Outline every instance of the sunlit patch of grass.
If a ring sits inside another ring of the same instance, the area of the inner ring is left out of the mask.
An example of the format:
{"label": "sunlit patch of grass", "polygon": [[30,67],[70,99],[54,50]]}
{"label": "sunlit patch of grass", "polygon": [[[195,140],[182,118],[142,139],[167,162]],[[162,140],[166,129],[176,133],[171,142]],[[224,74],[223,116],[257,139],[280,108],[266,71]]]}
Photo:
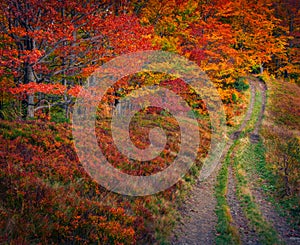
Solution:
{"label": "sunlit patch of grass", "polygon": [[260,91],[256,91],[255,98],[255,102],[252,114],[250,119],[245,129],[245,132],[249,132],[252,131],[256,123],[261,110],[262,99],[262,95]]}

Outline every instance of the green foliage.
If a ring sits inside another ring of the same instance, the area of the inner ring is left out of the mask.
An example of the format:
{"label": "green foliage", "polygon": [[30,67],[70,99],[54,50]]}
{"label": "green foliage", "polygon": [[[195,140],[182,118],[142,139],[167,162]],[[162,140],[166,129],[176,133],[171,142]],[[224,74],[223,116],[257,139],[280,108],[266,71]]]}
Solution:
{"label": "green foliage", "polygon": [[237,103],[238,99],[238,97],[234,92],[232,95],[232,99],[233,103]]}
{"label": "green foliage", "polygon": [[69,118],[66,118],[65,113],[63,110],[59,109],[52,109],[51,112],[51,122],[60,123],[70,123],[70,122]]}
{"label": "green foliage", "polygon": [[249,89],[249,83],[248,85],[245,81],[247,80],[243,77],[239,77],[238,80],[237,78],[233,85],[236,90],[240,92],[245,91],[248,89]]}
{"label": "green foliage", "polygon": [[3,101],[0,105],[0,118],[6,120],[14,120],[18,118],[18,117],[21,118],[22,114],[22,113],[18,107],[17,105],[19,104],[17,101],[13,100],[9,101]]}
{"label": "green foliage", "polygon": [[251,72],[253,74],[260,74],[260,65],[254,65],[253,67],[252,65]]}

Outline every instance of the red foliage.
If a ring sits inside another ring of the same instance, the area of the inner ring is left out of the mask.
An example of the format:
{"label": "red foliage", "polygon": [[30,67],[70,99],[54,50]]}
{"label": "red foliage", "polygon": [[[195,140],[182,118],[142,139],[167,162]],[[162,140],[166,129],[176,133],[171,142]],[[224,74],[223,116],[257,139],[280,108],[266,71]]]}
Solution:
{"label": "red foliage", "polygon": [[[151,39],[152,27],[141,26],[138,18],[130,14],[124,14],[117,16],[107,11],[110,4],[99,0],[85,1],[62,1],[14,0],[1,2],[0,7],[1,24],[0,29],[0,77],[5,76],[14,81],[14,88],[7,90],[15,94],[22,94],[33,95],[37,92],[48,94],[63,95],[66,91],[68,96],[76,96],[79,91],[78,85],[82,85],[82,80],[91,74],[99,65],[117,55],[135,51],[152,49]],[[27,99],[23,95],[22,100]]]}
{"label": "red foliage", "polygon": [[106,205],[101,199],[105,198],[106,192],[88,177],[80,166],[70,138],[70,129],[49,124],[38,123],[24,124],[1,122],[0,151],[0,178],[1,198],[4,209],[1,209],[0,228],[0,241],[13,243],[19,241],[26,245],[38,241],[45,243],[66,243],[79,242],[85,244],[96,242],[103,244],[117,243],[122,244],[134,244],[136,239],[136,233],[138,229],[133,227],[136,217],[127,214],[123,208],[118,207],[114,208]]}

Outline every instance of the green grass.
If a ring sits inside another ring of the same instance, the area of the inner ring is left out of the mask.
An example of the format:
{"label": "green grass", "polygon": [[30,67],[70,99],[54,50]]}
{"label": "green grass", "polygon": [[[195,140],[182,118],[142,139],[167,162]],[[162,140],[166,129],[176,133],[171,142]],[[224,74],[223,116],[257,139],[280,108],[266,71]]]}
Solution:
{"label": "green grass", "polygon": [[250,119],[245,129],[245,133],[251,132],[254,128],[255,125],[257,121],[261,110],[262,96],[260,91],[256,91],[255,98],[255,103],[254,105],[252,114]]}
{"label": "green grass", "polygon": [[228,168],[230,164],[231,151],[234,146],[234,144],[230,149],[220,170],[217,177],[217,183],[215,187],[215,194],[217,202],[216,209],[215,211],[218,219],[218,222],[216,226],[217,235],[216,238],[216,244],[241,244],[240,237],[237,228],[231,224],[232,222],[232,217],[230,212],[230,208],[226,199],[228,180]]}
{"label": "green grass", "polygon": [[253,159],[254,164],[249,165],[247,168],[247,172],[255,172],[259,177],[258,181],[260,184],[262,189],[267,196],[269,201],[275,206],[277,210],[282,216],[286,216],[289,212],[291,217],[287,216],[290,219],[292,216],[291,225],[297,226],[297,224],[300,224],[300,216],[299,199],[296,197],[290,197],[282,199],[274,198],[277,194],[278,190],[278,181],[280,181],[279,177],[274,173],[270,165],[266,161],[265,154],[266,150],[261,140],[258,144],[250,144],[249,148],[249,152],[254,152],[255,159]]}

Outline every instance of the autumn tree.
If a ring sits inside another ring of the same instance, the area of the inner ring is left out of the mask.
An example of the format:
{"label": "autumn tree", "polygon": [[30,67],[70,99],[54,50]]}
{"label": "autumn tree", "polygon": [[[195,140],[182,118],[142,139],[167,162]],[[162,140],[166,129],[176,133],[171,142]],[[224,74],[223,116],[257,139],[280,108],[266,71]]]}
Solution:
{"label": "autumn tree", "polygon": [[274,12],[272,8],[271,1],[266,0],[248,1],[238,1],[232,0],[229,8],[226,14],[226,20],[233,27],[236,41],[234,48],[238,51],[241,59],[241,68],[250,71],[257,67],[258,67],[261,73],[274,56],[281,54],[284,52],[285,39],[279,37],[275,37],[274,34],[276,27],[281,21],[274,16]]}
{"label": "autumn tree", "polygon": [[300,62],[299,58],[300,40],[300,17],[299,13],[300,9],[300,2],[293,0],[287,0],[281,1],[273,1],[274,14],[280,21],[280,25],[276,27],[276,35],[287,40],[285,47],[286,49],[284,54],[273,59],[273,69],[272,71],[287,78],[289,77],[299,82],[300,74]]}
{"label": "autumn tree", "polygon": [[143,23],[153,25],[155,30],[155,34],[154,42],[159,43],[162,49],[181,54],[194,61],[204,70],[220,89],[222,99],[228,101],[232,93],[228,85],[233,83],[237,64],[237,52],[234,48],[235,41],[232,26],[223,19],[226,17],[226,11],[229,7],[228,1],[158,1],[155,0],[151,1],[139,1],[138,13]]}
{"label": "autumn tree", "polygon": [[[89,75],[99,64],[116,55],[140,49],[150,49],[152,45],[148,41],[151,28],[143,28],[135,16],[123,14],[116,17],[111,11],[112,3],[98,0],[72,1],[60,1],[15,0],[1,2],[0,16],[2,20],[0,28],[1,41],[0,75],[14,80],[16,88],[15,93],[25,92],[27,96],[23,100],[27,105],[27,118],[34,117],[34,111],[44,107],[39,104],[46,99],[34,96],[39,92],[58,95],[62,98],[58,102],[56,97],[55,104],[63,105],[67,108],[72,102],[73,91],[68,91],[76,84],[80,84],[83,78]],[[44,86],[57,83],[63,86]]]}

